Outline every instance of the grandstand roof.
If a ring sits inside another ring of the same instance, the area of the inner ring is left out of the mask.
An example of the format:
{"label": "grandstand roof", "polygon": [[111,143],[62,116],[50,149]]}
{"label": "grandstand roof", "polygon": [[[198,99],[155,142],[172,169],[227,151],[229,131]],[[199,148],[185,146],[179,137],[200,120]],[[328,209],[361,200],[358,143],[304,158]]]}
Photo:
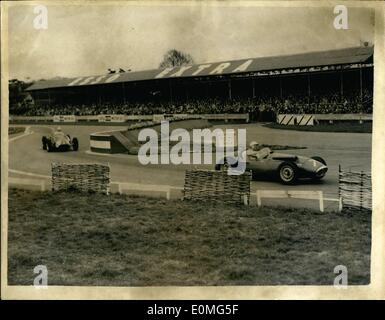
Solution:
{"label": "grandstand roof", "polygon": [[35,83],[26,90],[30,91],[54,88],[73,87],[77,86],[129,82],[145,80],[173,78],[227,75],[245,73],[289,69],[317,67],[348,64],[365,63],[373,54],[373,46],[371,47],[364,47],[350,48],[319,52],[312,52],[299,54],[280,56],[263,57],[248,59],[201,64],[170,68],[162,69],[157,69],[142,71],[107,74],[96,76],[87,76],[75,78],[66,78],[58,80],[43,80]]}

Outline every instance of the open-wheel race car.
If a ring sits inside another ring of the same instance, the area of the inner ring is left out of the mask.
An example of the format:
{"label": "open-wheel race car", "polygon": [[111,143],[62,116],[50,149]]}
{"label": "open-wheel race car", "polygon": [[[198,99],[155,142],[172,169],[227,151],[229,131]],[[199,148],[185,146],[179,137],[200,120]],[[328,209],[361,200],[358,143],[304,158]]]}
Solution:
{"label": "open-wheel race car", "polygon": [[[253,179],[260,177],[265,178],[269,177],[276,178],[285,184],[295,184],[299,179],[306,178],[316,180],[320,180],[325,176],[328,169],[326,162],[324,159],[318,156],[309,157],[276,152],[268,148],[263,148],[264,155],[260,160],[250,156],[243,154],[243,158],[246,159],[246,171],[251,171]],[[238,159],[233,159],[225,158],[215,165],[215,170],[226,170],[230,167],[234,168],[238,166]]]}
{"label": "open-wheel race car", "polygon": [[69,150],[77,151],[79,147],[79,142],[77,138],[75,137],[71,139],[70,135],[64,133],[59,129],[52,134],[48,136],[43,136],[42,139],[42,146],[44,150],[47,150],[47,152],[62,151],[71,151]]}

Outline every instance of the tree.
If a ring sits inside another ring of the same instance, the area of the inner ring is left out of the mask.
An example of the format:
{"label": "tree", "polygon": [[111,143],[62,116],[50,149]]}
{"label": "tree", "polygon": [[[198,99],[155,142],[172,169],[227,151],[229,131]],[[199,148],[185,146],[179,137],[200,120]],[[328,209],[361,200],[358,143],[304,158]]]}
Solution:
{"label": "tree", "polygon": [[159,66],[160,68],[175,67],[192,64],[194,63],[193,58],[189,54],[179,51],[175,49],[171,49],[173,50],[170,50],[164,55],[163,60],[160,64]]}
{"label": "tree", "polygon": [[16,79],[10,79],[9,82],[9,109],[12,114],[15,109],[22,113],[29,108],[32,102],[32,98],[29,93],[24,90],[34,83],[32,81],[26,82]]}
{"label": "tree", "polygon": [[32,82],[26,82],[16,79],[12,79],[10,80],[9,81],[9,100],[10,104],[14,104],[22,102],[29,94],[24,90],[34,83]]}

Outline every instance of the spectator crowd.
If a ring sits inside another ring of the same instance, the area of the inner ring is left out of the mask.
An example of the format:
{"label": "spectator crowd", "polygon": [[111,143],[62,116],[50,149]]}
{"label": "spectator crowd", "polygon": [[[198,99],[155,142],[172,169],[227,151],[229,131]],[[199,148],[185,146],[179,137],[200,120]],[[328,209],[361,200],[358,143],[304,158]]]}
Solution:
{"label": "spectator crowd", "polygon": [[137,102],[90,104],[53,104],[45,106],[20,105],[10,109],[10,114],[15,115],[40,116],[65,115],[88,115],[111,114],[141,115],[160,114],[207,114],[230,113],[248,113],[271,112],[275,114],[313,114],[320,113],[324,114],[331,113],[372,113],[372,96],[371,91],[364,89],[361,97],[361,92],[355,92],[342,96],[338,93],[318,94],[313,94],[310,96],[297,94],[289,95],[284,97],[270,96],[259,96],[254,98],[244,99],[221,100],[217,99],[200,99],[185,101],[177,101],[160,103],[158,102]]}

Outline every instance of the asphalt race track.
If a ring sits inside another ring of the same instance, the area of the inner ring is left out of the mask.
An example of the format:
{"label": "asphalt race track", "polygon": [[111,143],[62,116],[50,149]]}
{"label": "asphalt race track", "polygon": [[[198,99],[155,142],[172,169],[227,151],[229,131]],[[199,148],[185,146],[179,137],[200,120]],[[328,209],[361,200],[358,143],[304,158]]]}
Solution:
{"label": "asphalt race track", "polygon": [[[18,138],[11,137],[9,145],[9,175],[15,177],[24,177],[26,172],[30,178],[40,175],[50,176],[51,162],[80,163],[108,163],[111,168],[111,181],[116,182],[126,182],[168,185],[182,187],[184,180],[184,171],[189,168],[198,167],[193,165],[149,165],[145,166],[139,163],[137,156],[120,154],[112,155],[97,155],[89,153],[89,133],[121,129],[125,127],[111,126],[80,126],[68,125],[62,126],[63,131],[79,139],[80,147],[78,152],[48,153],[42,149],[41,141],[42,135],[46,135],[57,126],[27,125],[33,134],[23,135]],[[276,189],[289,189],[322,191],[328,195],[338,195],[338,166],[340,165],[346,170],[371,172],[371,134],[353,133],[338,133],[287,131],[267,128],[260,124],[254,124],[232,125],[233,129],[242,128],[247,128],[247,142],[255,140],[262,144],[288,145],[307,148],[283,152],[313,156],[317,155],[324,158],[328,164],[329,170],[325,178],[321,182],[305,181],[292,186],[286,186],[274,181],[252,181],[252,190],[259,189],[269,190]],[[199,168],[214,168],[208,165],[200,165]],[[215,127],[226,129],[230,126],[220,125]]]}

